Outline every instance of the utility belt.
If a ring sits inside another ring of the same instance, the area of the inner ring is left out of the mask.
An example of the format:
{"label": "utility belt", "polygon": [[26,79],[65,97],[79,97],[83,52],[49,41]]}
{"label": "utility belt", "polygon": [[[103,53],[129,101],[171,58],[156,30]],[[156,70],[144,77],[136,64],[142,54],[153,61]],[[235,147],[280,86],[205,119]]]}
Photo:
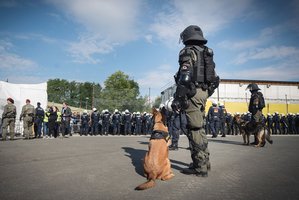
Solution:
{"label": "utility belt", "polygon": [[33,117],[35,115],[32,113],[28,113],[30,114],[24,114],[23,117],[30,116],[28,117]]}
{"label": "utility belt", "polygon": [[16,116],[14,115],[7,115],[5,116],[1,119],[8,118],[16,118]]}

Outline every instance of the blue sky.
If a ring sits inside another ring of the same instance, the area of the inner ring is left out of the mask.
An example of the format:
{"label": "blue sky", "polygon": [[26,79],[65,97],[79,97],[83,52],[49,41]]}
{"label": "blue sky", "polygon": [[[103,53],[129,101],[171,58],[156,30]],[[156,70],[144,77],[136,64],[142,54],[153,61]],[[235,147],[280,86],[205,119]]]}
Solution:
{"label": "blue sky", "polygon": [[174,83],[173,76],[178,68],[178,54],[183,45],[179,40],[179,35],[186,26],[193,24],[201,27],[208,42],[207,46],[213,49],[217,72],[221,78],[290,81],[299,81],[299,0],[204,0],[108,0],[0,0],[0,80],[16,83],[39,83],[55,78],[60,78],[82,82],[87,81],[103,84],[107,77],[118,70],[122,71],[139,83],[141,95],[148,95],[150,89],[152,98],[159,95],[161,91]]}

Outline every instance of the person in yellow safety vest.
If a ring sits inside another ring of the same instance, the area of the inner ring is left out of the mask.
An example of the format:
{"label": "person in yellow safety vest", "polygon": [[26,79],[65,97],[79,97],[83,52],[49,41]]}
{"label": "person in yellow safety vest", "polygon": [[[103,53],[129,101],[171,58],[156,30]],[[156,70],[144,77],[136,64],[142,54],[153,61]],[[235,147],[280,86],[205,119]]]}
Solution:
{"label": "person in yellow safety vest", "polygon": [[47,109],[44,114],[44,116],[43,123],[44,121],[43,126],[43,138],[48,138],[49,129],[48,124],[48,118],[50,113],[49,112],[49,107],[47,107]]}
{"label": "person in yellow safety vest", "polygon": [[55,138],[59,136],[61,121],[62,120],[61,113],[57,107],[55,105],[57,112],[57,116],[56,125],[55,132],[54,136]]}

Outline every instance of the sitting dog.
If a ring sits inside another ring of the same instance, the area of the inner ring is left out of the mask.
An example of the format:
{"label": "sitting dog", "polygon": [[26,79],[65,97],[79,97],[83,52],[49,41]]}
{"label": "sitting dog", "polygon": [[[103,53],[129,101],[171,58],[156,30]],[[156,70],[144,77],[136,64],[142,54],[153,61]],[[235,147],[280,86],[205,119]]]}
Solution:
{"label": "sitting dog", "polygon": [[168,129],[164,124],[166,120],[165,116],[159,111],[154,108],[152,109],[154,123],[153,132],[150,139],[149,144],[149,149],[144,158],[144,162],[143,164],[145,176],[146,176],[148,181],[140,185],[135,188],[137,190],[142,190],[150,188],[155,186],[155,179],[168,180],[175,176],[174,175],[171,169],[171,165],[168,156],[168,142],[169,138]]}
{"label": "sitting dog", "polygon": [[235,120],[238,126],[243,139],[245,145],[249,145],[250,143],[250,136],[251,134],[254,135],[256,143],[255,146],[258,147],[264,147],[266,143],[266,139],[271,145],[273,142],[268,132],[269,131],[266,131],[264,126],[263,123],[257,123],[253,121],[249,121],[249,122],[242,119],[240,115],[236,115],[235,118]]}

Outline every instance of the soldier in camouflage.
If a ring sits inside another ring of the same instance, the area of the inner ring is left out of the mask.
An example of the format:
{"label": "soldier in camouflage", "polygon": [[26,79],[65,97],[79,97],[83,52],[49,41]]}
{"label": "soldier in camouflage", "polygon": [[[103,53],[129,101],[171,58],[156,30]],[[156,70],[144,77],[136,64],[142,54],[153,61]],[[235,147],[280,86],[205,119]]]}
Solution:
{"label": "soldier in camouflage", "polygon": [[33,105],[30,104],[30,100],[28,99],[27,98],[26,103],[22,108],[21,114],[20,117],[20,122],[23,118],[23,123],[24,133],[25,139],[32,139],[33,137],[33,125],[35,113],[35,109]]}
{"label": "soldier in camouflage", "polygon": [[14,100],[12,98],[8,98],[7,101],[7,105],[4,106],[4,110],[2,116],[2,139],[3,141],[7,140],[8,126],[9,128],[10,136],[10,140],[14,140],[15,130],[16,109],[16,107],[14,104]]}

